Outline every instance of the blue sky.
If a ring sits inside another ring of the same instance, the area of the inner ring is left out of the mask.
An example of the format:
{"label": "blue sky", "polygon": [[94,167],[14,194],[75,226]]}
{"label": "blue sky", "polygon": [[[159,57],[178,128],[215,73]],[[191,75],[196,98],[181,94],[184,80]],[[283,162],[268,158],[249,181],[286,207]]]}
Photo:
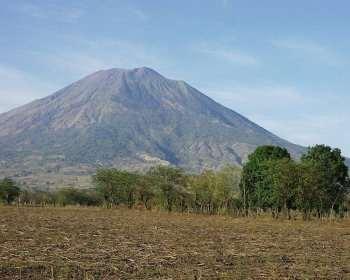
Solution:
{"label": "blue sky", "polygon": [[346,155],[350,156],[350,132],[348,124],[350,119],[350,52],[350,2],[339,0],[334,1],[304,0],[283,1],[279,0],[242,0],[132,1],[107,0],[103,1],[46,1],[15,0],[3,2],[0,12],[0,113],[35,99],[43,97],[92,72],[110,67],[132,68],[142,66],[151,67],[167,77],[186,81],[217,101],[242,114],[278,135],[298,144],[309,145],[322,143],[341,148]]}

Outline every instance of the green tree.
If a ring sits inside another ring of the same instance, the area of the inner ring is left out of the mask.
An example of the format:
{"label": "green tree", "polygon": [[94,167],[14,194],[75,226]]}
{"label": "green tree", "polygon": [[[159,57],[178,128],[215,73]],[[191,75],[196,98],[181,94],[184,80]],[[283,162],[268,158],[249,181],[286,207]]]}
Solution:
{"label": "green tree", "polygon": [[136,186],[136,191],[137,199],[145,208],[149,210],[152,208],[157,192],[155,179],[148,175],[142,175],[144,176],[139,176]]}
{"label": "green tree", "polygon": [[315,209],[319,209],[322,204],[322,200],[323,192],[320,187],[322,184],[322,171],[316,166],[312,163],[308,162],[303,162],[299,164],[300,177],[300,181],[298,185],[296,198],[296,202],[297,208],[301,211],[304,220],[310,219],[312,213]]}
{"label": "green tree", "polygon": [[154,184],[157,189],[158,200],[162,207],[166,209],[170,212],[174,209],[175,206],[179,206],[183,211],[186,203],[187,196],[190,195],[187,191],[185,187],[186,187],[187,177],[182,169],[168,166],[157,166],[152,168],[146,173],[152,180]]}
{"label": "green tree", "polygon": [[216,172],[216,181],[214,189],[214,202],[216,206],[218,212],[222,213],[226,213],[232,208],[237,206],[237,200],[239,197],[239,187],[241,176],[241,169],[233,166],[226,166]]}
{"label": "green tree", "polygon": [[12,203],[20,194],[20,189],[17,185],[12,179],[6,178],[0,181],[0,199],[8,204]]}
{"label": "green tree", "polygon": [[191,176],[189,182],[189,189],[193,195],[193,199],[192,208],[194,208],[196,212],[209,213],[214,213],[214,192],[216,181],[215,171],[209,170],[205,170],[200,174],[195,176],[195,175]]}
{"label": "green tree", "polygon": [[212,214],[219,213],[226,213],[238,206],[237,201],[239,197],[239,188],[241,169],[233,166],[226,166],[218,171],[206,170],[198,175],[192,175],[189,180],[188,186],[189,190],[192,194],[192,208],[197,212],[203,212]]}
{"label": "green tree", "polygon": [[341,156],[341,149],[332,149],[331,147],[323,145],[316,145],[316,146],[309,148],[307,153],[301,159],[302,163],[307,164],[317,170],[318,170],[317,174],[318,200],[317,210],[319,215],[335,211],[339,211],[346,198],[349,188],[348,179],[349,181],[348,168],[345,163],[345,158]]}
{"label": "green tree", "polygon": [[265,175],[267,166],[265,164],[267,161],[283,159],[290,159],[291,157],[288,151],[284,148],[276,146],[260,146],[250,155],[249,155],[247,163],[244,165],[242,175],[240,186],[242,199],[245,214],[246,216],[248,212],[248,208],[260,208],[264,209],[268,208],[272,206],[271,201],[271,185]]}
{"label": "green tree", "polygon": [[277,218],[281,210],[287,218],[291,218],[290,214],[290,210],[296,207],[296,199],[298,186],[301,179],[299,165],[292,160],[287,158],[277,160],[270,160],[265,163],[266,167],[264,172],[264,178],[266,178],[266,185],[270,185],[270,192],[269,196],[271,207],[273,211],[274,216]]}
{"label": "green tree", "polygon": [[136,186],[138,178],[138,174],[115,169],[99,169],[93,179],[96,186],[96,191],[101,194],[104,200],[108,207],[113,205],[126,204],[130,208],[134,205],[136,197]]}

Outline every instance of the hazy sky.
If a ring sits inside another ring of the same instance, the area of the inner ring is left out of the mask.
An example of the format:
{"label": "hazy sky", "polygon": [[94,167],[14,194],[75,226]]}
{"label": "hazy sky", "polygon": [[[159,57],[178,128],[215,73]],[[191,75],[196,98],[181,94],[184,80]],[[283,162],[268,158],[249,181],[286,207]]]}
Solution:
{"label": "hazy sky", "polygon": [[0,113],[38,98],[43,97],[96,70],[113,67],[130,68],[145,66],[151,67],[167,77],[186,81],[217,101],[242,114],[278,135],[298,144],[309,145],[322,142],[340,148],[350,157],[350,130],[348,124],[350,120],[350,2],[346,0],[323,1],[317,0],[295,0],[291,1],[271,0],[218,0],[178,1],[156,0],[123,1],[113,0],[87,1],[13,0],[2,1],[0,13]]}

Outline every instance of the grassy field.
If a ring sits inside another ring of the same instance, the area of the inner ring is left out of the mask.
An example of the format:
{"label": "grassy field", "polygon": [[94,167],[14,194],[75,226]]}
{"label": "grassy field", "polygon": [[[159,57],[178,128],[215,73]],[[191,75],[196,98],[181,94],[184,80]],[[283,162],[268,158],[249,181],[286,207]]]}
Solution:
{"label": "grassy field", "polygon": [[275,221],[269,218],[239,218],[162,213],[132,210],[118,210],[71,208],[24,208],[0,207],[0,279],[350,279],[350,220],[324,222],[320,221],[303,222],[299,221]]}

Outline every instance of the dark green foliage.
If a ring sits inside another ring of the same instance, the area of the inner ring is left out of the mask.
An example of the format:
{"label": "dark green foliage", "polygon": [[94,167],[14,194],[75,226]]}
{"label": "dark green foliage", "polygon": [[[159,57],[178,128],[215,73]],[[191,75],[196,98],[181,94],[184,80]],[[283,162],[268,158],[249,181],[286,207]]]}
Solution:
{"label": "dark green foliage", "polygon": [[146,209],[150,210],[154,204],[154,200],[156,196],[157,192],[156,186],[153,178],[147,174],[143,176],[139,176],[137,182],[136,187],[136,191],[137,201],[143,205]]}
{"label": "dark green foliage", "polygon": [[249,156],[248,161],[244,166],[243,169],[241,184],[240,183],[242,199],[245,210],[249,208],[259,208],[264,209],[272,207],[272,197],[271,199],[272,189],[271,191],[272,186],[269,178],[267,174],[268,165],[265,164],[269,161],[284,159],[290,159],[291,157],[287,150],[283,148],[276,146],[261,146],[256,149],[254,153]]}
{"label": "dark green foliage", "polygon": [[345,158],[341,156],[341,151],[338,149],[333,149],[324,145],[317,145],[308,149],[308,151],[302,158],[302,163],[309,165],[309,168],[317,169],[318,201],[317,209],[320,213],[334,210],[338,211],[344,200],[349,189],[348,174],[348,168],[345,163]]}
{"label": "dark green foliage", "polygon": [[127,204],[131,208],[135,202],[136,190],[138,179],[138,175],[134,173],[119,170],[115,169],[100,169],[94,177],[94,181],[96,185],[97,192],[101,194],[105,202],[108,207],[115,205],[123,204]]}
{"label": "dark green foliage", "polygon": [[97,192],[101,193],[106,203],[110,205],[116,205],[123,204],[131,207],[137,204],[142,205],[147,209],[155,208],[162,209],[169,211],[177,211],[182,212],[186,211],[210,213],[211,214],[228,212],[232,210],[238,211],[239,203],[239,183],[241,170],[236,167],[232,167],[228,166],[217,172],[211,171],[205,171],[199,175],[188,175],[181,169],[168,166],[155,166],[144,175],[112,169],[100,169],[94,177]]}
{"label": "dark green foliage", "polygon": [[304,219],[309,219],[312,213],[315,209],[319,209],[321,199],[322,195],[322,188],[320,187],[322,184],[322,176],[321,171],[318,167],[313,164],[309,162],[302,162],[300,165],[300,183],[297,187],[297,192],[296,203],[298,208],[302,213]]}
{"label": "dark green foliage", "polygon": [[300,171],[299,166],[295,162],[287,158],[283,159],[271,160],[265,162],[264,175],[265,181],[266,179],[265,185],[269,184],[269,192],[268,196],[270,207],[273,211],[273,214],[277,217],[281,210],[286,216],[290,217],[290,210],[295,209],[296,205],[297,186],[300,184]]}
{"label": "dark green foliage", "polygon": [[187,178],[182,169],[165,166],[158,166],[150,169],[147,174],[152,179],[153,183],[157,190],[156,193],[160,204],[162,208],[172,211],[174,206],[180,205],[181,211],[185,210],[186,206],[186,198],[190,195],[185,188],[186,184]]}
{"label": "dark green foliage", "polygon": [[327,214],[344,212],[346,199],[349,191],[349,184],[348,169],[339,149],[333,149],[327,146],[321,145],[317,145],[309,149],[307,153],[303,155],[300,163],[294,162],[286,150],[278,147],[266,146],[258,148],[254,153],[249,156],[249,161],[244,165],[241,183],[241,195],[246,215],[249,210],[260,209],[264,210],[271,209],[276,218],[281,211],[290,217],[290,209],[299,209],[303,214],[303,218],[309,218],[313,212],[320,216]]}
{"label": "dark green foliage", "polygon": [[[322,145],[318,145],[309,149],[299,162],[293,160],[286,149],[273,146],[267,146],[259,147],[249,158],[242,171],[239,167],[227,166],[218,171],[206,170],[199,174],[188,174],[182,169],[170,166],[154,166],[144,174],[114,169],[99,169],[93,179],[96,187],[92,190],[81,190],[73,188],[62,188],[55,192],[48,192],[28,189],[21,191],[20,202],[24,204],[44,205],[48,204],[67,205],[81,205],[85,206],[100,205],[111,207],[122,205],[129,207],[141,207],[149,210],[153,208],[170,211],[216,214],[242,214],[246,215],[252,212],[257,213],[264,211],[272,212],[273,216],[277,218],[282,213],[284,217],[292,218],[292,210],[298,210],[306,220],[313,216],[329,216],[334,214],[341,216],[350,209],[348,169],[345,164],[340,150]],[[11,179],[0,180],[0,198],[7,203],[11,203],[19,194],[19,189]]]}
{"label": "dark green foliage", "polygon": [[74,205],[91,206],[95,206],[101,204],[101,200],[95,192],[88,190],[82,190],[71,188],[64,188],[59,190],[56,194],[56,202],[60,205]]}
{"label": "dark green foliage", "polygon": [[6,178],[0,181],[0,201],[2,201],[8,204],[12,203],[19,195],[20,193],[20,189],[12,179]]}
{"label": "dark green foliage", "polygon": [[278,159],[289,158],[290,160],[291,157],[287,149],[277,146],[265,145],[267,146],[261,146],[256,149],[249,157],[249,161],[251,162],[255,162],[257,164],[264,162],[268,160],[274,160]]}
{"label": "dark green foliage", "polygon": [[20,198],[20,202],[25,205],[39,205],[43,206],[48,205],[56,205],[57,203],[57,196],[56,192],[52,192],[48,191],[33,189],[24,189],[21,191]]}
{"label": "dark green foliage", "polygon": [[241,170],[236,167],[227,166],[217,172],[207,170],[196,176],[191,176],[189,183],[189,188],[193,196],[193,207],[196,212],[215,213],[223,213],[228,212],[231,210],[238,210],[239,206],[239,185],[241,174]]}

